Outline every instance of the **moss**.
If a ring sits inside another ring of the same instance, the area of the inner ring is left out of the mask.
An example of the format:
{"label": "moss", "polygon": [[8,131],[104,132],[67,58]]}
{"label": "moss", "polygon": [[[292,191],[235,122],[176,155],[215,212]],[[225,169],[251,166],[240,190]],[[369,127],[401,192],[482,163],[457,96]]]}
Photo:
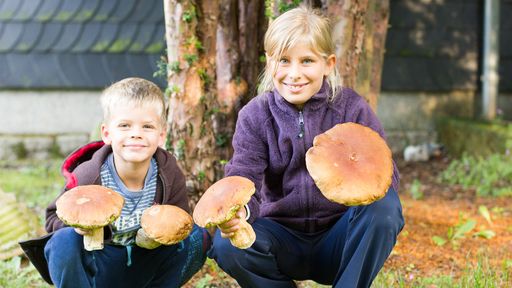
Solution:
{"label": "moss", "polygon": [[52,15],[52,13],[48,13],[40,15],[37,17],[37,21],[38,20],[42,22],[45,22],[50,20]]}
{"label": "moss", "polygon": [[4,11],[6,12],[1,12],[0,15],[0,20],[8,20],[12,18],[14,13],[12,12],[14,11]]}
{"label": "moss", "polygon": [[130,52],[138,52],[142,51],[143,48],[141,43],[137,42],[136,42],[132,43],[132,44],[129,49]]}
{"label": "moss", "polygon": [[91,10],[82,10],[84,11],[80,11],[79,14],[74,18],[78,21],[84,21],[88,20],[92,17],[94,12]]}
{"label": "moss", "polygon": [[162,51],[163,47],[163,43],[159,42],[155,42],[148,46],[145,50],[146,53],[153,54],[157,53],[161,51]]}
{"label": "moss", "polygon": [[71,18],[72,15],[73,14],[67,11],[61,11],[59,14],[58,13],[54,19],[54,20],[62,22],[67,21]]}
{"label": "moss", "polygon": [[127,49],[128,45],[130,44],[130,40],[128,39],[119,39],[115,41],[114,42],[110,47],[109,46],[108,52],[114,53],[118,53],[123,51]]}
{"label": "moss", "polygon": [[24,143],[23,142],[19,142],[11,146],[11,149],[17,159],[26,159],[29,153]]}
{"label": "moss", "polygon": [[512,124],[505,122],[486,122],[468,119],[454,118],[442,118],[437,121],[436,125],[440,140],[452,155],[459,157],[465,152],[470,155],[475,156],[486,156],[497,153],[502,154],[512,150]]}
{"label": "moss", "polygon": [[108,15],[106,14],[97,14],[94,19],[96,21],[102,22],[107,20],[108,19]]}
{"label": "moss", "polygon": [[94,52],[102,52],[108,47],[109,43],[108,41],[102,41],[95,43],[91,50]]}

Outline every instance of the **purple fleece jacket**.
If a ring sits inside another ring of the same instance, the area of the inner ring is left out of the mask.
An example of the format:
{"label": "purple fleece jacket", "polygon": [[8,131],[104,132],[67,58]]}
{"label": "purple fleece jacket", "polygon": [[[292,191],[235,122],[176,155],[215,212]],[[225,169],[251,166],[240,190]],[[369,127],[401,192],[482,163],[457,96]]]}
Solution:
{"label": "purple fleece jacket", "polygon": [[[225,176],[239,175],[250,179],[256,184],[256,192],[249,203],[250,217],[248,222],[253,222],[256,217],[268,218],[292,229],[308,233],[320,232],[329,228],[344,214],[348,207],[330,201],[322,195],[307,171],[305,163],[305,153],[312,145],[314,137],[340,123],[355,122],[371,128],[377,132],[385,139],[384,131],[378,119],[364,99],[351,89],[342,88],[334,100],[329,101],[330,87],[325,82],[319,92],[306,102],[301,111],[281,97],[276,90],[257,96],[240,110],[233,139],[234,155],[225,168]],[[399,174],[395,164],[391,187],[398,191]],[[298,120],[303,118],[303,124]]]}

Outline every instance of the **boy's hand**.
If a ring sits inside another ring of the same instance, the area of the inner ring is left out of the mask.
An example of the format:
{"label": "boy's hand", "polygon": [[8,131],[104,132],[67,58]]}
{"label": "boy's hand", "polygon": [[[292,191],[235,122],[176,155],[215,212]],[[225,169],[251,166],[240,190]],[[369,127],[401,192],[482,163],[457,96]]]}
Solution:
{"label": "boy's hand", "polygon": [[246,217],[246,213],[245,209],[239,209],[233,218],[227,222],[220,225],[218,225],[218,227],[221,232],[221,237],[226,238],[231,238],[240,227],[239,225],[240,221],[240,219],[245,219]]}
{"label": "boy's hand", "polygon": [[80,235],[84,236],[85,235],[90,235],[92,233],[92,229],[86,229],[78,228],[74,228],[75,232],[79,234]]}

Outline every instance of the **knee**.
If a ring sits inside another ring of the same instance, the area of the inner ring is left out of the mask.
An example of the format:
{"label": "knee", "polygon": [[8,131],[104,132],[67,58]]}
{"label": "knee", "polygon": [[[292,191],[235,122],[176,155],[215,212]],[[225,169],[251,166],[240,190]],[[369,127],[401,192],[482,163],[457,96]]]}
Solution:
{"label": "knee", "polygon": [[44,249],[45,255],[48,260],[51,258],[64,259],[69,259],[75,257],[80,257],[81,252],[83,247],[83,236],[82,236],[75,232],[73,228],[69,227],[65,227],[55,232],[46,244]]}
{"label": "knee", "polygon": [[404,225],[404,220],[402,212],[402,207],[396,191],[391,187],[385,197],[380,200],[373,203],[367,206],[365,213],[367,217],[365,217],[371,221],[371,226],[381,232],[393,232],[397,235],[402,229]]}
{"label": "knee", "polygon": [[213,241],[212,247],[208,253],[208,257],[213,259],[224,269],[226,269],[233,265],[235,260],[240,258],[240,253],[241,249],[238,249],[233,246],[229,240],[220,236],[220,231],[216,231]]}

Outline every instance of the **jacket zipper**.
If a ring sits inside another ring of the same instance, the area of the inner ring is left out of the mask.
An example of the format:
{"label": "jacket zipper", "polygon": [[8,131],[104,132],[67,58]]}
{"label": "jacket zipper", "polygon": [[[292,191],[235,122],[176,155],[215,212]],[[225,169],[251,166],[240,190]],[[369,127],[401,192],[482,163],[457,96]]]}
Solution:
{"label": "jacket zipper", "polygon": [[299,129],[298,138],[303,138],[304,136],[304,119],[302,110],[299,110]]}
{"label": "jacket zipper", "polygon": [[[303,111],[299,109],[299,129],[298,138],[300,139],[304,139],[305,137],[305,128]],[[309,206],[311,201],[309,191],[305,191],[305,195],[306,205],[305,210],[306,208],[306,214],[309,220],[311,214]],[[305,228],[306,231],[310,231],[311,229],[310,223],[308,222],[306,227]],[[305,141],[303,142],[304,146],[304,153],[306,148],[306,143]],[[303,183],[305,183],[305,181],[303,178]],[[306,188],[306,185],[302,186]]]}

